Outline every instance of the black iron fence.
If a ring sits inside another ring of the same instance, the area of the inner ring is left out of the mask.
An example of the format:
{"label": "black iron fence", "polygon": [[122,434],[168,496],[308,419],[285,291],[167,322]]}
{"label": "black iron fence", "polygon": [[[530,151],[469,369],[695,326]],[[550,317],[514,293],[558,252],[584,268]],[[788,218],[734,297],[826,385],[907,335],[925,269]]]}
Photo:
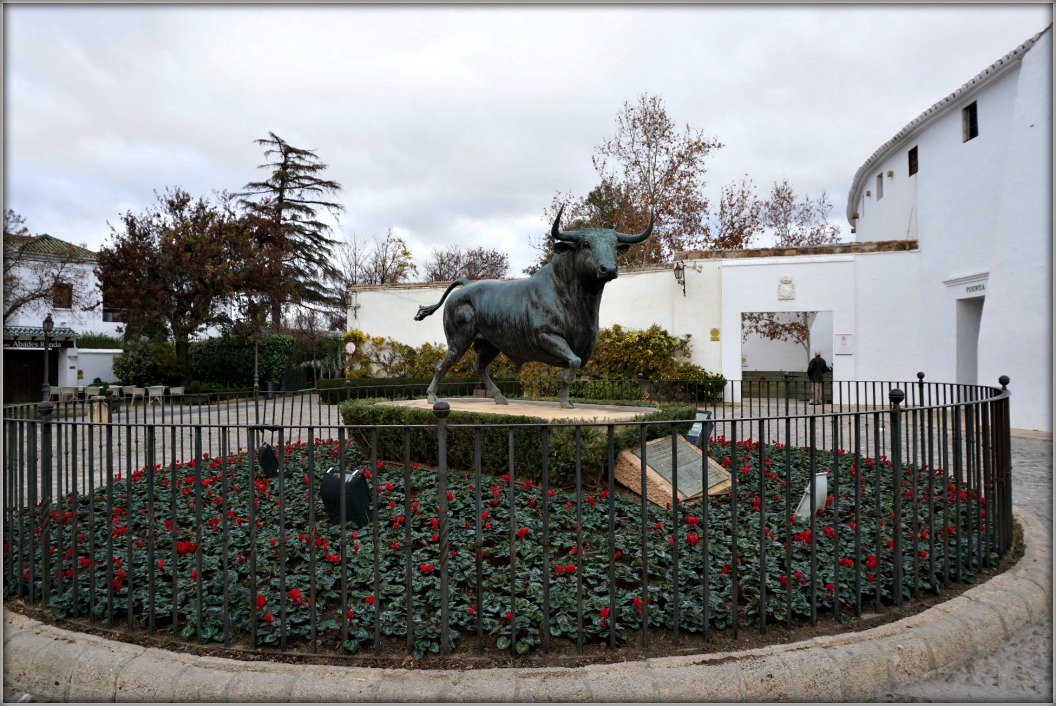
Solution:
{"label": "black iron fence", "polygon": [[[290,652],[378,655],[396,646],[417,657],[431,652],[552,649],[554,639],[616,647],[633,640],[646,647],[661,634],[678,645],[681,636],[798,625],[853,615],[945,590],[999,561],[1013,544],[1007,378],[999,388],[918,381],[834,384],[833,408],[797,406],[791,398],[761,401],[728,382],[722,399],[703,404],[713,426],[698,450],[682,441],[692,421],[505,426],[506,452],[480,441],[497,426],[449,424],[444,403],[435,406],[435,424],[360,428],[346,426],[310,392],[253,400],[212,400],[198,404],[99,409],[92,400],[4,410],[4,597],[47,608],[53,615],[225,645],[244,644]],[[374,495],[372,520],[357,526],[353,495],[324,496],[321,482],[329,469],[363,472]],[[540,463],[518,468],[515,444],[523,432],[541,436]],[[412,452],[410,439],[424,432],[435,438],[438,465],[424,468]],[[449,468],[447,446],[453,435],[474,440],[473,462]],[[548,465],[550,444],[561,440],[575,471],[557,482]],[[403,434],[402,458],[378,458],[378,434]],[[600,475],[583,473],[583,451],[601,445],[607,459]],[[275,470],[266,469],[264,443],[276,450]],[[662,386],[647,390],[651,399],[664,396]]]}

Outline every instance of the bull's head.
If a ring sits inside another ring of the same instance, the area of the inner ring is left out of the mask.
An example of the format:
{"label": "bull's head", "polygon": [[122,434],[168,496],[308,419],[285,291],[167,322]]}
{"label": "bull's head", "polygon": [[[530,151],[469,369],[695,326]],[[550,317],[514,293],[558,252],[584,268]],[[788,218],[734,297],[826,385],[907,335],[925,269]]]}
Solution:
{"label": "bull's head", "polygon": [[[563,209],[562,205],[554,221],[551,233],[554,239],[555,252],[576,250],[584,254],[580,256],[588,270],[592,268],[594,275],[598,281],[606,282],[616,278],[619,273],[615,254],[624,252],[633,244],[642,242],[650,236],[654,225],[654,218],[651,212],[649,223],[645,231],[637,235],[622,234],[612,229],[586,228],[570,232],[560,231],[559,225]],[[583,275],[590,276],[588,271]]]}

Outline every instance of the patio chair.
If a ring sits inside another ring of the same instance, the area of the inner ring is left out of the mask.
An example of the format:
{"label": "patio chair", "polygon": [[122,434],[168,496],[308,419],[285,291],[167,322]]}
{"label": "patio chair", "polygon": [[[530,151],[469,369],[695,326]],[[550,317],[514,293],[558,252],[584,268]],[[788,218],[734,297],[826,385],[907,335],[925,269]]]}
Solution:
{"label": "patio chair", "polygon": [[125,397],[129,399],[130,403],[134,404],[137,399],[144,399],[146,391],[144,387],[130,386],[125,386],[124,391]]}
{"label": "patio chair", "polygon": [[166,386],[162,385],[150,386],[147,389],[147,396],[150,404],[162,404],[162,398],[165,393]]}
{"label": "patio chair", "polygon": [[85,388],[85,395],[86,399],[91,399],[92,397],[99,396],[101,391],[101,387],[97,386],[89,386]]}
{"label": "patio chair", "polygon": [[180,400],[175,398],[182,398],[186,387],[182,386],[169,387],[169,395],[173,400],[174,403],[179,403]]}
{"label": "patio chair", "polygon": [[76,399],[77,389],[75,386],[60,386],[59,390],[60,396],[60,401],[71,401]]}

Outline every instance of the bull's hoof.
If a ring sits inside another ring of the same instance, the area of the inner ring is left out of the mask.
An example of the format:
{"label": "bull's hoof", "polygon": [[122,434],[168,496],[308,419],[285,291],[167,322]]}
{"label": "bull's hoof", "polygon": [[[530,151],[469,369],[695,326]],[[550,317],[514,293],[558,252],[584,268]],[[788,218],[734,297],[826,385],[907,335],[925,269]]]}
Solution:
{"label": "bull's hoof", "polygon": [[432,393],[428,393],[430,394],[427,394],[427,399],[428,403],[433,404],[437,403],[437,395]]}
{"label": "bull's hoof", "polygon": [[495,404],[500,405],[507,405],[509,404],[507,400],[504,396],[500,395],[495,395],[494,400]]}
{"label": "bull's hoof", "polygon": [[574,404],[567,400],[559,400],[560,406],[561,408],[570,409],[576,408]]}

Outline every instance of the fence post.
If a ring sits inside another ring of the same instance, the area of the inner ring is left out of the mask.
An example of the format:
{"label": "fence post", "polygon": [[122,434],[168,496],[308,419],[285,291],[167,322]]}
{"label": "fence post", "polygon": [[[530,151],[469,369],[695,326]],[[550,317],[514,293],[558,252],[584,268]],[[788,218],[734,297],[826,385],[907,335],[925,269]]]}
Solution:
{"label": "fence post", "polygon": [[1000,492],[1000,554],[1004,555],[1013,545],[1012,513],[1013,509],[1012,495],[1010,417],[1009,419],[1010,400],[1007,388],[1011,378],[1003,374],[999,379],[1001,391],[1007,395],[1001,403],[999,417],[992,420],[993,428],[999,437],[993,447],[999,450],[996,462],[995,480]]}
{"label": "fence post", "polygon": [[41,486],[40,503],[43,507],[38,522],[42,540],[41,546],[42,568],[42,603],[46,608],[50,603],[51,562],[49,549],[51,545],[50,531],[51,527],[51,511],[53,487],[52,466],[52,438],[51,417],[54,407],[50,399],[44,399],[36,406],[41,419]]}
{"label": "fence post", "polygon": [[891,460],[893,480],[893,509],[894,515],[893,544],[894,581],[893,590],[897,606],[901,606],[903,598],[902,531],[902,525],[901,502],[903,494],[902,485],[902,445],[900,421],[901,412],[900,405],[905,399],[905,393],[898,388],[890,389],[889,398],[891,405]]}
{"label": "fence post", "polygon": [[789,381],[790,373],[787,371],[782,371],[782,375],[784,380],[784,388],[785,416],[788,416],[789,412]]}
{"label": "fence post", "polygon": [[918,381],[918,397],[917,406],[924,406],[925,404],[924,384],[925,372],[920,371],[916,374]]}
{"label": "fence post", "polygon": [[438,420],[438,475],[439,513],[438,535],[440,574],[441,623],[441,640],[440,644],[441,656],[446,658],[450,652],[448,589],[448,564],[449,556],[447,480],[448,473],[447,452],[447,418],[450,413],[450,405],[445,401],[439,401],[433,405],[433,411]]}

